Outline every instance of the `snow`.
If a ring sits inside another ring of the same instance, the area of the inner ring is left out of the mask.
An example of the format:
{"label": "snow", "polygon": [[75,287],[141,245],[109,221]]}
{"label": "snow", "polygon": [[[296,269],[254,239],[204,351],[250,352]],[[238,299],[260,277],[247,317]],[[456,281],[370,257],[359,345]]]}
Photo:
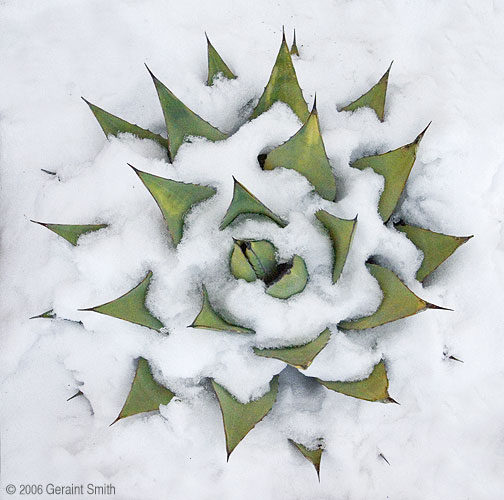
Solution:
{"label": "snow", "polygon": [[[2,228],[1,379],[2,496],[7,484],[114,484],[117,499],[357,499],[378,498],[496,500],[502,496],[504,459],[502,322],[504,149],[502,32],[503,8],[498,2],[364,1],[307,4],[298,0],[253,3],[144,0],[140,2],[3,0],[1,8],[0,157]],[[278,103],[251,123],[245,120],[267,81],[279,47],[282,24],[289,38],[295,27],[301,56],[293,62],[309,106],[316,95],[324,143],[339,186],[336,205],[318,198],[303,177],[284,169],[262,172],[255,158],[289,138],[301,124],[287,106]],[[410,223],[456,235],[475,235],[422,286],[413,279],[422,257],[404,235],[382,224],[376,209],[384,179],[370,171],[351,169],[348,161],[410,143],[431,120],[397,213]],[[235,133],[226,141],[213,144],[199,138],[181,147],[172,166],[156,144],[125,136],[107,141],[80,95],[119,116],[159,133],[164,130],[162,114],[145,63],[185,104],[223,131]],[[233,237],[272,240],[284,261],[299,253],[305,260],[311,278],[305,291],[285,302],[264,294],[264,284],[233,280],[227,268]],[[386,360],[392,397],[401,405],[367,403],[329,391],[278,361],[255,356],[251,348],[309,341],[329,325],[331,341],[305,373],[308,377],[349,380],[365,376],[382,357]],[[372,312],[380,302],[380,289],[363,264],[370,255],[378,255],[418,296],[455,311],[431,311],[365,332],[338,333],[336,325],[341,319]],[[184,238],[175,252],[158,207],[127,162],[149,173],[215,187],[219,194],[194,208],[186,219]],[[273,375],[280,373],[280,392],[273,410],[238,446],[227,463],[220,410],[207,381],[213,377],[243,402],[264,394]],[[150,360],[157,378],[178,396],[158,413],[128,418],[109,428],[127,396],[138,355]],[[77,310],[109,301],[135,286],[150,269],[154,274],[147,305],[166,325],[169,335],[101,315]],[[232,174],[289,224],[284,230],[265,220],[244,220],[220,232],[217,228],[232,197]],[[342,278],[331,285],[331,244],[313,212],[321,208],[346,219],[358,216],[357,230]],[[186,328],[199,312],[203,282],[215,307],[257,334],[245,336]],[[351,114],[336,110],[360,95],[379,79],[393,59],[384,124],[367,108]],[[76,248],[29,219],[58,223],[108,223],[109,228],[82,237]],[[238,79],[206,87],[206,32]],[[320,485],[312,466],[288,443],[287,438],[312,445],[322,436],[325,442]],[[27,320],[53,307],[61,320]],[[80,389],[85,396],[65,402]]]}

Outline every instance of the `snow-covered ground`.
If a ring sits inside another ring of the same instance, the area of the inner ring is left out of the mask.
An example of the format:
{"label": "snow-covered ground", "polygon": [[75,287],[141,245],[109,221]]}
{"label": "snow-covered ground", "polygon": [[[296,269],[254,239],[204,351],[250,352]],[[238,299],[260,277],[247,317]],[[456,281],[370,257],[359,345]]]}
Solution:
{"label": "snow-covered ground", "polygon": [[[380,499],[499,500],[504,492],[504,299],[504,103],[503,4],[495,1],[318,1],[122,1],[4,0],[0,2],[0,156],[2,232],[1,253],[1,498],[19,498],[20,484],[113,484],[117,500]],[[259,99],[280,45],[282,24],[289,36],[296,27],[301,56],[294,64],[309,106],[315,94],[326,148],[338,182],[338,201],[335,206],[315,196],[305,178],[287,170],[260,171],[256,155],[285,141],[301,126],[289,108],[278,104],[253,122],[246,122],[251,100]],[[333,330],[331,341],[306,374],[340,381],[365,376],[382,356],[387,360],[391,395],[401,406],[359,401],[309,384],[293,368],[281,372],[279,398],[271,413],[238,446],[227,463],[220,409],[206,382],[213,377],[243,401],[263,394],[271,377],[285,368],[282,362],[253,356],[251,345],[286,345],[311,339],[328,325]],[[396,148],[413,140],[431,119],[433,123],[423,140],[398,213],[409,222],[453,235],[475,235],[422,286],[413,279],[422,257],[403,235],[383,226],[375,210],[383,180],[373,172],[350,169],[348,162],[365,154]],[[152,143],[127,136],[107,141],[81,96],[134,123],[162,133],[164,124],[156,93],[143,62],[190,108],[233,137],[218,144],[200,140],[182,147],[173,166],[166,163],[163,152]],[[306,291],[285,303],[266,295],[260,283],[248,284],[231,278],[227,268],[231,237],[270,238],[286,260],[297,252],[305,258],[311,278]],[[455,311],[430,311],[364,333],[342,334],[334,325],[346,317],[373,312],[381,299],[378,287],[363,265],[370,254],[379,254],[420,297]],[[184,181],[215,185],[219,194],[190,212],[183,242],[174,251],[158,208],[127,162],[142,170]],[[158,413],[128,418],[110,427],[127,396],[137,356],[149,358],[159,379],[179,396]],[[150,268],[154,273],[148,305],[170,330],[169,336],[98,314],[76,311],[113,299],[136,285]],[[329,208],[343,218],[359,217],[359,226],[343,276],[336,286],[330,285],[331,245],[312,215],[319,208]],[[232,196],[232,174],[290,224],[281,230],[269,222],[250,220],[221,232],[216,229]],[[205,282],[214,304],[257,332],[254,338],[187,328],[200,309],[200,285]],[[351,114],[336,111],[376,83],[393,59],[384,124],[368,109]],[[76,248],[29,219],[61,223],[109,223],[110,227],[82,238]],[[205,31],[238,78],[207,88]],[[319,484],[312,466],[287,441],[287,437],[307,443],[321,436],[326,442]],[[84,322],[27,319],[52,308],[60,317]],[[10,497],[4,490],[11,483],[19,490]],[[86,396],[65,401],[80,389]]]}

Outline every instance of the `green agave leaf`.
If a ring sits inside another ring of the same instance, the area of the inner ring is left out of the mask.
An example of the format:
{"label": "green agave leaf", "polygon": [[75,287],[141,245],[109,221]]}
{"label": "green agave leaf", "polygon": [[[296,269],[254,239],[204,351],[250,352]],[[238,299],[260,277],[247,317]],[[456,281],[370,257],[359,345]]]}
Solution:
{"label": "green agave leaf", "polygon": [[249,282],[254,282],[257,278],[255,272],[247,258],[242,248],[241,242],[239,240],[235,240],[231,256],[230,263],[230,267],[232,275],[237,279],[243,279]]}
{"label": "green agave leaf", "polygon": [[336,195],[336,181],[327,157],[320,130],[318,115],[315,101],[312,111],[304,124],[299,131],[286,142],[267,154],[262,167],[266,170],[271,170],[277,167],[282,167],[295,170],[302,175],[313,185],[320,196],[329,201],[333,201]]}
{"label": "green agave leaf", "polygon": [[87,103],[104,132],[107,137],[110,135],[116,136],[121,133],[129,133],[134,135],[141,139],[149,139],[155,141],[169,152],[169,141],[163,137],[148,130],[131,123],[111,114],[86,100],[87,99],[81,98]]}
{"label": "green agave leaf", "polygon": [[317,448],[313,449],[309,449],[303,445],[294,441],[291,439],[288,441],[295,446],[302,454],[304,457],[314,465],[319,480],[320,482],[320,465],[323,451],[324,451],[322,446],[318,446]]}
{"label": "green agave leaf", "polygon": [[295,255],[290,266],[279,277],[276,281],[267,288],[266,293],[276,298],[282,299],[286,299],[294,295],[303,291],[308,281],[308,274],[304,260],[300,256]]}
{"label": "green agave leaf", "polygon": [[299,52],[296,41],[296,31],[294,28],[293,42],[291,47],[290,52],[291,55],[295,55],[299,57]]}
{"label": "green agave leaf", "polygon": [[77,242],[80,236],[87,233],[108,227],[108,225],[106,224],[73,225],[53,224],[40,222],[33,220],[30,221],[47,228],[65,239],[73,245],[77,247]]}
{"label": "green agave leaf", "polygon": [[152,275],[150,270],[144,279],[134,288],[118,298],[104,304],[90,308],[84,309],[80,309],[80,311],[92,311],[114,317],[159,331],[164,326],[161,322],[149,312],[145,305],[145,301]]}
{"label": "green agave leaf", "polygon": [[220,230],[224,229],[236,219],[239,215],[246,214],[252,214],[263,215],[269,218],[282,228],[288,224],[285,221],[276,215],[260,201],[244,186],[233,177],[234,183],[234,189],[233,198],[229,207],[220,225]]}
{"label": "green agave leaf", "polygon": [[234,277],[245,279],[250,282],[257,278],[267,282],[272,280],[277,274],[276,248],[272,243],[266,240],[235,240],[233,251],[231,258],[231,270]]}
{"label": "green agave leaf", "polygon": [[381,303],[377,310],[370,316],[348,321],[344,321],[338,324],[338,328],[345,330],[361,330],[375,327],[407,317],[415,314],[428,308],[433,309],[446,309],[427,302],[417,296],[390,270],[375,264],[367,264],[368,269],[372,275],[378,282],[383,294],[383,298]]}
{"label": "green agave leaf", "polygon": [[259,422],[269,413],[276,399],[278,391],[278,374],[270,383],[270,390],[260,398],[245,404],[241,403],[224,388],[213,380],[211,381],[219,402],[222,414],[226,439],[227,459],[238,444],[248,433]]}
{"label": "green agave leaf", "polygon": [[321,384],[331,390],[356,398],[369,401],[396,402],[388,395],[388,388],[389,382],[384,361],[382,360],[374,367],[370,376],[362,380],[350,382],[328,381],[316,380]]}
{"label": "green agave leaf", "polygon": [[56,318],[56,315],[52,309],[49,310],[43,313],[29,318],[30,319],[36,319],[41,318],[48,319],[52,319]]}
{"label": "green agave leaf", "polygon": [[308,108],[299,85],[296,74],[285,38],[285,34],[283,34],[281,46],[274,66],[267,85],[259,101],[250,118],[252,120],[270,108],[277,101],[283,102],[289,106],[303,123],[308,118]]}
{"label": "green agave leaf", "polygon": [[326,329],[313,340],[301,346],[291,346],[283,348],[279,348],[261,349],[254,347],[254,353],[259,356],[278,359],[290,365],[300,369],[307,369],[311,364],[317,355],[322,351],[329,341],[331,332],[327,327]]}
{"label": "green agave leaf", "polygon": [[111,425],[123,418],[142,413],[154,411],[158,410],[160,405],[166,405],[171,401],[174,396],[172,392],[155,381],[153,377],[147,360],[143,358],[139,358],[137,368],[128,397],[119,415]]}
{"label": "green agave leaf", "polygon": [[333,283],[336,283],[340,276],[344,267],[352,240],[354,235],[357,222],[357,216],[351,220],[341,219],[331,214],[324,210],[320,210],[315,213],[317,218],[325,227],[328,231],[332,242],[334,253],[333,276]]}
{"label": "green agave leaf", "polygon": [[384,118],[386,95],[389,75],[393,62],[392,61],[388,69],[379,81],[371,89],[356,100],[341,109],[341,111],[353,111],[362,107],[369,107],[375,111],[380,121],[383,122]]}
{"label": "green agave leaf", "polygon": [[180,182],[164,178],[141,171],[130,165],[129,165],[136,173],[154,198],[162,213],[175,246],[179,244],[183,235],[184,218],[187,213],[194,204],[199,203],[213,196],[217,191],[212,187]]}
{"label": "green agave leaf", "polygon": [[195,328],[234,332],[234,333],[251,334],[255,333],[253,330],[233,324],[228,322],[214,310],[210,302],[207,291],[205,286],[202,287],[203,300],[203,304],[200,312],[193,322],[190,327]]}
{"label": "green agave leaf", "polygon": [[165,119],[169,144],[169,151],[172,159],[174,159],[179,148],[188,136],[196,136],[203,137],[211,141],[217,141],[225,139],[229,136],[223,133],[209,123],[193,112],[186,106],[160,81],[153,74],[147,66],[147,68],[150,74],[153,79],[161,105]]}
{"label": "green agave leaf", "polygon": [[235,79],[236,77],[229,68],[218,53],[211,43],[206,33],[205,34],[207,42],[208,56],[208,74],[207,85],[212,86],[215,79],[221,73],[225,78],[230,79]]}
{"label": "green agave leaf", "polygon": [[462,237],[447,235],[418,227],[401,223],[394,225],[396,229],[402,232],[423,252],[424,256],[422,263],[416,274],[416,280],[422,282],[449,257],[454,253],[457,248],[473,237],[473,236]]}
{"label": "green agave leaf", "polygon": [[385,183],[383,192],[380,198],[378,210],[382,218],[386,223],[392,214],[397,204],[404,189],[405,185],[415,161],[417,151],[419,144],[430,124],[417,136],[417,138],[411,143],[391,151],[378,155],[365,157],[357,160],[350,165],[361,170],[371,167],[377,173],[381,175],[385,178]]}

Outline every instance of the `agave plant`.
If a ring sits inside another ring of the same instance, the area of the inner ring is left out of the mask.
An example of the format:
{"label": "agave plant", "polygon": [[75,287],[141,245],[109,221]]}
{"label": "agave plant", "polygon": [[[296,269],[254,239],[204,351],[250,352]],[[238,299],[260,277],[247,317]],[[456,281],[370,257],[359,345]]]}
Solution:
{"label": "agave plant", "polygon": [[[316,195],[330,204],[312,214],[312,222],[329,240],[333,249],[332,283],[336,284],[342,275],[358,225],[358,218],[346,219],[339,217],[336,199],[338,187],[333,168],[326,153],[315,101],[309,111],[296,75],[292,57],[300,57],[296,39],[289,50],[284,34],[270,78],[249,119],[253,120],[279,102],[288,105],[303,125],[290,139],[258,157],[258,165],[265,171],[281,168],[290,169],[307,179]],[[236,279],[249,283],[264,282],[264,292],[276,300],[287,301],[302,293],[311,278],[303,255],[293,255],[283,260],[272,241],[234,236],[233,232],[243,218],[256,218],[286,228],[290,219],[280,217],[238,180],[233,178],[233,196],[216,231],[229,231],[229,273]],[[423,259],[416,275],[417,281],[422,282],[469,238],[443,234],[409,224],[394,215],[427,127],[410,143],[390,151],[357,159],[348,167],[363,170],[369,168],[385,178],[377,209],[390,231],[400,231],[423,253]],[[412,292],[393,271],[371,260],[365,265],[382,290],[382,301],[373,313],[364,317],[351,317],[312,335],[310,342],[300,344],[263,346],[251,344],[256,356],[278,360],[302,373],[316,360],[318,355],[328,344],[334,330],[366,330],[410,316],[427,309],[444,309],[422,299]],[[128,134],[158,143],[166,152],[166,161],[173,162],[181,145],[198,136],[210,141],[225,141],[228,136],[190,110],[149,70],[158,95],[166,124],[166,137],[130,123],[86,101],[107,137]],[[130,165],[159,208],[171,239],[173,253],[184,238],[185,217],[193,207],[219,195],[218,190],[213,186],[181,182],[142,171]],[[270,382],[269,389],[261,397],[244,403],[240,401],[225,387],[212,379],[208,385],[221,408],[228,458],[240,441],[271,411],[280,388],[277,374]],[[134,415],[158,410],[160,406],[169,404],[176,394],[157,381],[149,360],[142,357],[136,360],[136,370],[127,399],[115,422]],[[108,302],[80,310],[112,316],[169,335],[162,322],[145,305],[153,273],[149,271],[137,286]],[[369,369],[367,378],[356,380],[324,380],[312,378],[313,382],[333,391],[368,402],[396,402],[389,394],[386,358]],[[200,286],[201,309],[194,312],[194,320],[188,328],[213,330],[254,338],[256,331],[217,307],[203,281]],[[367,92],[339,110],[349,113],[363,107],[372,108],[381,122],[384,118],[390,66],[381,79]],[[88,224],[76,225],[38,222],[75,246],[82,235],[105,228],[107,224]],[[213,85],[216,80],[237,78],[207,38],[208,52],[208,86]],[[324,446],[322,436],[319,441],[302,443],[290,438],[292,445],[319,471]],[[57,316],[51,309],[35,317],[52,319]]]}

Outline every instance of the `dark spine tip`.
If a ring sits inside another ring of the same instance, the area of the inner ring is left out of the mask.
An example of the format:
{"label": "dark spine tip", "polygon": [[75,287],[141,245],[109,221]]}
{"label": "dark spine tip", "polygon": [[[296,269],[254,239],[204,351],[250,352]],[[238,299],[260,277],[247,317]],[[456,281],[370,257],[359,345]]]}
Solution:
{"label": "dark spine tip", "polygon": [[389,75],[387,74],[389,74],[391,69],[394,62],[394,60],[392,60],[385,74]]}
{"label": "dark spine tip", "polygon": [[108,426],[110,427],[112,426],[119,421],[121,417],[119,416]]}
{"label": "dark spine tip", "polygon": [[293,44],[296,45],[296,30],[294,27],[293,34]]}
{"label": "dark spine tip", "polygon": [[425,128],[417,137],[414,142],[414,143],[418,145],[422,139],[426,132],[430,126],[432,122],[432,120]]}
{"label": "dark spine tip", "polygon": [[81,99],[89,106],[92,106],[92,104],[86,99],[82,96],[81,95]]}
{"label": "dark spine tip", "polygon": [[146,63],[144,63],[145,66],[150,75],[154,81],[157,81],[157,79]]}
{"label": "dark spine tip", "polygon": [[311,113],[314,114],[318,113],[317,112],[317,96],[315,92],[313,105]]}
{"label": "dark spine tip", "polygon": [[400,405],[400,403],[391,397],[390,396],[385,399],[386,404],[387,403],[391,403],[395,404]]}
{"label": "dark spine tip", "polygon": [[210,45],[211,44],[206,31],[204,33],[208,44]]}
{"label": "dark spine tip", "polygon": [[285,30],[284,25],[282,25],[282,43],[286,43]]}
{"label": "dark spine tip", "polygon": [[454,310],[452,309],[440,306],[427,302],[426,303],[426,307],[427,309],[442,310],[449,311],[453,312]]}

